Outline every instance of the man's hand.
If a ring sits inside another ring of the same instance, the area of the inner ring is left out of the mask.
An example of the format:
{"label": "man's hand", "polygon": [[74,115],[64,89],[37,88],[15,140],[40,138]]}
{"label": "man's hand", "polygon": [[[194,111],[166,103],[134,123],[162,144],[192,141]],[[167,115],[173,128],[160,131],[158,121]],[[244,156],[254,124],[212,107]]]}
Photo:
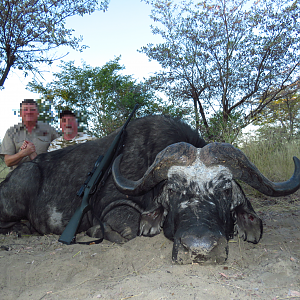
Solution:
{"label": "man's hand", "polygon": [[6,154],[5,156],[4,154],[4,160],[7,166],[10,167],[17,165],[23,158],[27,156],[32,160],[37,156],[37,153],[35,151],[35,146],[34,144],[30,142],[25,140],[22,145],[19,152],[15,154],[11,155]]}
{"label": "man's hand", "polygon": [[23,155],[25,156],[23,157],[28,156],[29,156],[29,157],[32,161],[37,155],[35,148],[35,146],[34,144],[30,142],[25,140],[22,145],[20,149],[21,150]]}
{"label": "man's hand", "polygon": [[25,140],[20,148],[20,150],[24,150],[27,146],[27,145],[29,142]]}

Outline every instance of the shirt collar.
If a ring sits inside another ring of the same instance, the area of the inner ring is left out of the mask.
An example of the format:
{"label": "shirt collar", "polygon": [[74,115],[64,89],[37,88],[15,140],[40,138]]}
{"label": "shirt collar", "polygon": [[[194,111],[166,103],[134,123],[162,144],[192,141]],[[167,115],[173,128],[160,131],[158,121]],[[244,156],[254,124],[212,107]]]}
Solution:
{"label": "shirt collar", "polygon": [[[21,128],[26,129],[27,129],[24,123],[22,122],[18,124],[18,126],[21,130]],[[33,129],[38,129],[40,126],[38,120],[37,122]]]}

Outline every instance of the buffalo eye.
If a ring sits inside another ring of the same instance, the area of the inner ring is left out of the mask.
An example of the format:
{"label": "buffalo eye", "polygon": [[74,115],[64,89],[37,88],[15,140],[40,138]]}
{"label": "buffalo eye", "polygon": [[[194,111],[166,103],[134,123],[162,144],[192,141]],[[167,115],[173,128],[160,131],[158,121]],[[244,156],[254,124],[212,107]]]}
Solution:
{"label": "buffalo eye", "polygon": [[228,188],[223,191],[224,193],[226,198],[233,196],[232,195],[232,189],[230,188]]}
{"label": "buffalo eye", "polygon": [[176,192],[172,189],[168,189],[168,192],[170,196],[174,195],[175,193]]}

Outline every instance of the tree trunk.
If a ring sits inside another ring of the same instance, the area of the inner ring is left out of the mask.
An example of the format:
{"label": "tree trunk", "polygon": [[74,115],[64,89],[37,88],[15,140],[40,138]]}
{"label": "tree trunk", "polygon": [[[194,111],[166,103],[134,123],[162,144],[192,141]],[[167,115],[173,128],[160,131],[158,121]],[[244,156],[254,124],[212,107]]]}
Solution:
{"label": "tree trunk", "polygon": [[15,61],[15,56],[13,55],[11,50],[10,47],[7,47],[6,52],[7,59],[6,63],[6,67],[2,76],[0,80],[0,87],[2,87],[3,86],[6,79],[11,68]]}
{"label": "tree trunk", "polygon": [[12,65],[13,64],[7,64],[6,68],[0,80],[0,87],[1,87],[3,86],[5,81],[7,77],[9,72]]}

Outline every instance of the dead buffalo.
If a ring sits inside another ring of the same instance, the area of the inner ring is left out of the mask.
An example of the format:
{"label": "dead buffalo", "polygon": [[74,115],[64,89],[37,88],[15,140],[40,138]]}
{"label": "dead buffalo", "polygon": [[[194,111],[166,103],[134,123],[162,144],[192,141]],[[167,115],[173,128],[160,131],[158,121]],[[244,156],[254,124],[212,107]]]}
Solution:
{"label": "dead buffalo", "polygon": [[[125,242],[139,235],[152,236],[158,234],[163,229],[165,236],[174,241],[172,257],[175,262],[182,263],[209,261],[224,262],[228,254],[228,241],[236,232],[248,242],[257,243],[262,235],[262,221],[256,214],[236,179],[243,181],[264,194],[275,197],[291,194],[300,187],[300,161],[294,157],[295,171],[290,180],[280,183],[274,183],[265,178],[241,151],[228,144],[218,143],[206,144],[204,140],[186,124],[173,118],[161,116],[150,116],[132,121],[127,128],[122,150],[114,163],[112,173],[107,179],[104,186],[98,189],[90,199],[94,214],[90,212],[83,216],[79,231],[86,231],[91,236],[100,237],[101,233],[98,218],[103,222],[105,231],[104,237],[113,242]],[[82,200],[76,195],[99,155],[104,154],[116,136],[115,132],[110,135],[98,140],[39,155],[34,161],[24,163],[13,171],[0,185],[0,221],[3,227],[26,218],[39,234],[53,233],[60,235]]]}

